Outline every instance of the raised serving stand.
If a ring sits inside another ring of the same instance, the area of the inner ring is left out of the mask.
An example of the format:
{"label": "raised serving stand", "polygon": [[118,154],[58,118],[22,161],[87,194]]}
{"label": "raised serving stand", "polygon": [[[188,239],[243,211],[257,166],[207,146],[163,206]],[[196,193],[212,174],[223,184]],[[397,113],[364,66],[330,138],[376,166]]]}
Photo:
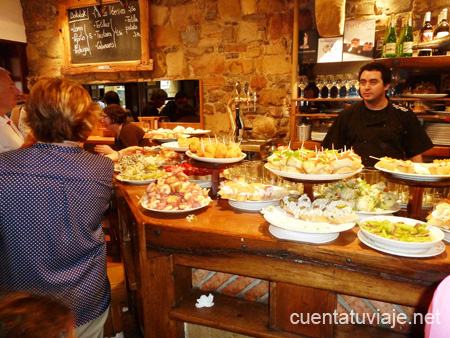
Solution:
{"label": "raised serving stand", "polygon": [[219,199],[220,195],[218,194],[220,181],[220,170],[230,168],[240,164],[244,161],[243,160],[235,163],[226,163],[228,164],[220,163],[220,164],[198,161],[194,159],[190,158],[188,162],[194,167],[210,169],[212,173],[211,189],[209,194],[212,199]]}
{"label": "raised serving stand", "polygon": [[314,199],[314,193],[313,189],[315,184],[320,184],[333,183],[341,180],[342,179],[330,180],[308,180],[292,178],[284,177],[280,177],[286,180],[303,184],[303,193],[307,195],[310,199],[312,202]]}
{"label": "raised serving stand", "polygon": [[389,181],[393,183],[405,185],[409,186],[409,198],[406,213],[406,217],[414,219],[421,220],[422,218],[422,205],[424,188],[441,188],[450,187],[450,178],[443,179],[438,181],[431,181],[415,180],[403,178],[397,176],[393,174],[382,171],[380,171],[381,175]]}

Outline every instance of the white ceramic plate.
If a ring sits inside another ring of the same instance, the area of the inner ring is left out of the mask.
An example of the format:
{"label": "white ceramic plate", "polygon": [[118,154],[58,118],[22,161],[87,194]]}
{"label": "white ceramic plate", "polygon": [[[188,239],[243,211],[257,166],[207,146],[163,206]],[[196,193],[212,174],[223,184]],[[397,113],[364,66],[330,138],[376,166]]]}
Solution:
{"label": "white ceramic plate", "polygon": [[151,140],[158,144],[160,144],[172,142],[177,142],[178,139],[176,138],[152,138]]}
{"label": "white ceramic plate", "polygon": [[262,209],[261,212],[266,220],[271,224],[277,227],[287,230],[304,233],[323,234],[336,233],[348,230],[354,227],[355,222],[344,223],[340,224],[336,224],[317,222],[310,222],[301,220],[288,215],[278,206],[269,206],[269,207]]}
{"label": "white ceramic plate", "polygon": [[202,206],[195,208],[183,210],[163,210],[153,209],[146,206],[141,202],[142,207],[148,210],[160,213],[171,214],[186,213],[201,209],[206,207],[209,205]]}
{"label": "white ceramic plate", "polygon": [[439,115],[450,115],[450,111],[440,111],[432,110],[428,110],[428,112]]}
{"label": "white ceramic plate", "polygon": [[439,229],[444,233],[444,237],[443,241],[447,243],[450,243],[450,230],[448,230],[444,228],[436,227]]}
{"label": "white ceramic plate", "polygon": [[318,244],[327,243],[332,241],[339,237],[339,233],[319,234],[304,233],[282,229],[274,226],[270,224],[269,229],[270,233],[277,238],[281,239],[311,243]]}
{"label": "white ceramic plate", "polygon": [[201,135],[206,134],[210,132],[211,132],[211,130],[207,130],[197,129],[191,132],[189,132],[183,131],[184,136],[185,135],[190,135],[188,136],[195,135]]}
{"label": "white ceramic plate", "polygon": [[375,250],[393,255],[405,257],[420,258],[432,257],[440,254],[445,251],[445,244],[442,242],[437,243],[426,251],[420,253],[398,252],[394,250],[378,246],[376,242],[372,241],[370,238],[366,237],[361,230],[358,233],[358,237],[361,242]]}
{"label": "white ceramic plate", "polygon": [[272,205],[278,205],[279,203],[279,199],[275,200],[253,201],[238,201],[230,199],[228,201],[229,205],[233,207],[234,208],[245,211],[259,211],[263,208]]}
{"label": "white ceramic plate", "polygon": [[355,211],[355,213],[361,217],[375,216],[378,215],[390,215],[400,210],[401,208],[400,204],[396,203],[391,209],[378,211],[371,212],[367,211]]}
{"label": "white ceramic plate", "polygon": [[450,180],[450,175],[424,175],[420,174],[404,173],[396,172],[383,168],[379,167],[376,163],[375,168],[379,170],[384,172],[389,173],[398,178],[406,179],[414,181],[424,181],[433,182],[446,180]]}
{"label": "white ceramic plate", "polygon": [[125,179],[120,176],[122,175],[116,175],[116,179],[121,182],[136,185],[144,185],[149,184],[156,181],[156,179],[140,180],[135,180]]}
{"label": "white ceramic plate", "polygon": [[265,168],[277,175],[284,178],[289,178],[307,181],[333,181],[342,179],[347,178],[353,176],[361,171],[361,169],[355,172],[339,174],[305,174],[286,172],[278,170],[271,168],[266,162]]}
{"label": "white ceramic plate", "polygon": [[[444,233],[439,229],[430,225],[426,227],[430,230],[430,233],[433,240],[429,242],[418,243],[399,241],[382,237],[368,231],[361,227],[360,228],[364,235],[375,243],[379,248],[383,248],[386,250],[394,251],[400,253],[424,253],[444,239]],[[405,224],[412,225],[419,223],[425,223],[411,218],[391,216],[373,216],[364,218],[361,222],[376,221],[380,221],[387,220],[393,223],[397,223],[401,222]]]}
{"label": "white ceramic plate", "polygon": [[[234,208],[246,211],[259,211],[263,208],[272,205],[279,205],[279,201],[290,193],[287,190],[281,187],[276,186],[272,186],[273,191],[269,199],[262,200],[256,201],[239,201],[235,199],[229,199],[229,205]],[[271,185],[266,185],[269,186]]]}
{"label": "white ceramic plate", "polygon": [[198,161],[209,163],[218,164],[225,164],[236,163],[242,161],[246,156],[246,154],[242,154],[240,157],[234,158],[210,158],[202,157],[198,156],[190,151],[187,151],[186,154],[189,157]]}
{"label": "white ceramic plate", "polygon": [[166,142],[161,144],[161,146],[174,151],[179,151],[184,152],[188,150],[190,148],[186,147],[183,147],[179,146],[178,142],[176,141],[172,142]]}
{"label": "white ceramic plate", "polygon": [[201,187],[204,188],[210,188],[212,184],[212,181],[210,180],[189,180],[189,182],[196,183]]}
{"label": "white ceramic plate", "polygon": [[415,98],[430,99],[434,99],[446,97],[449,94],[401,94],[400,96],[404,98]]}

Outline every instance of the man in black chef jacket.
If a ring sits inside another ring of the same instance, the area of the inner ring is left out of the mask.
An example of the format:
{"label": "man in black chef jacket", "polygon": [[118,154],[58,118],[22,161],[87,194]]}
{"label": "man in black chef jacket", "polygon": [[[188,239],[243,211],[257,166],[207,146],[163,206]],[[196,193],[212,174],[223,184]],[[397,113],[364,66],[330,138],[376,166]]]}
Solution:
{"label": "man in black chef jacket", "polygon": [[380,63],[373,62],[365,65],[359,71],[360,93],[363,100],[348,107],[341,112],[329,130],[322,143],[323,148],[333,149],[340,149],[346,146],[348,150],[350,146],[360,156],[365,167],[373,167],[378,160],[370,157],[371,156],[378,158],[385,156],[404,160],[409,159],[414,162],[422,162],[422,153],[434,146],[432,142],[412,110],[389,100],[385,94],[390,85],[391,73],[390,69]]}

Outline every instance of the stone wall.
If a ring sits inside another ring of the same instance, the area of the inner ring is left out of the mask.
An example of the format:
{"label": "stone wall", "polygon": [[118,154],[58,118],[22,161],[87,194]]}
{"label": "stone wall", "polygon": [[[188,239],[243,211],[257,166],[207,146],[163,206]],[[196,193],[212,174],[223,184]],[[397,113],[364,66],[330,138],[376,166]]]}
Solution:
{"label": "stone wall", "polygon": [[[151,0],[151,57],[154,61],[154,70],[149,72],[95,73],[69,76],[82,83],[114,82],[179,79],[199,79],[203,80],[205,127],[216,133],[227,133],[230,127],[225,103],[233,96],[234,83],[239,82],[249,82],[251,89],[258,94],[257,114],[248,123],[252,123],[254,118],[267,130],[260,137],[286,136],[289,128],[289,117],[283,105],[289,105],[290,96],[293,13],[293,0]],[[62,46],[58,32],[58,14],[55,6],[56,0],[21,0],[28,43],[27,51],[30,74],[34,76],[49,75],[59,75],[62,64]]]}

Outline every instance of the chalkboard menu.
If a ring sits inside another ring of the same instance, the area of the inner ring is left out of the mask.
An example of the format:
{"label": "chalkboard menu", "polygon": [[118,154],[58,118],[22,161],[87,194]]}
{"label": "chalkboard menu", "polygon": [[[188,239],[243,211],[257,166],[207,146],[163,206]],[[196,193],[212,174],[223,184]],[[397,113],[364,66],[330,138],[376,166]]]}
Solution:
{"label": "chalkboard menu", "polygon": [[131,1],[129,6],[126,9],[121,3],[105,4],[102,9],[101,6],[93,6],[68,9],[68,29],[69,33],[71,62],[73,64],[100,63],[119,61],[141,60],[141,36],[140,9],[138,1]]}

